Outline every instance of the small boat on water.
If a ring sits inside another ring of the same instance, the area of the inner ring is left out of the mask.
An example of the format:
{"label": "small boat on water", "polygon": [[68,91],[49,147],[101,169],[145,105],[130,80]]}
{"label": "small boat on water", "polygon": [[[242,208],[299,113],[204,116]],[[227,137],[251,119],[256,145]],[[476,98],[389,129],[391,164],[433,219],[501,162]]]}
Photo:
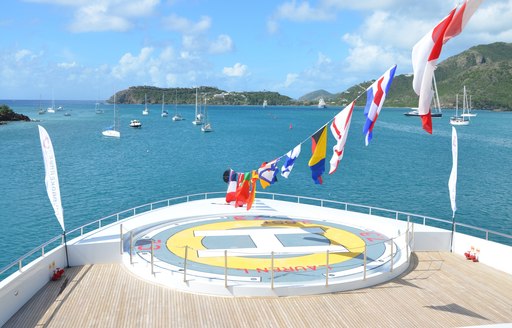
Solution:
{"label": "small boat on water", "polygon": [[173,117],[172,118],[173,121],[180,121],[184,120],[184,119],[180,113],[178,112],[177,99],[177,90],[176,88],[175,99],[175,113]]}
{"label": "small boat on water", "polygon": [[[470,122],[468,117],[463,115],[458,115],[458,93],[456,96],[456,111],[455,116],[451,117],[450,120],[450,124],[454,126],[465,126],[469,125]],[[463,96],[463,114],[466,112],[467,102],[467,98],[466,89],[464,85]]]}
{"label": "small boat on water", "polygon": [[209,120],[208,115],[207,107],[206,102],[206,97],[204,100],[204,123],[201,128],[201,131],[204,132],[213,132],[213,129]]}
{"label": "small boat on water", "polygon": [[322,97],[319,99],[318,108],[326,108],[327,106],[325,101],[323,97]]}
{"label": "small boat on water", "polygon": [[201,112],[200,106],[198,103],[198,92],[196,87],[196,95],[195,110],[195,114],[194,121],[192,121],[192,124],[197,125],[202,125],[204,122],[204,116]]}
{"label": "small boat on water", "polygon": [[143,109],[142,115],[146,115],[145,116],[149,115],[149,110],[147,106],[147,96],[145,93],[145,104],[144,111]]}
{"label": "small boat on water", "polygon": [[165,102],[164,93],[162,93],[162,104],[161,117],[166,117],[168,116],[168,112],[165,108]]}
{"label": "small boat on water", "polygon": [[135,128],[140,128],[142,127],[142,123],[138,120],[136,119],[134,119],[130,121],[129,126]]}
{"label": "small boat on water", "polygon": [[106,137],[120,138],[119,121],[119,116],[117,112],[116,101],[116,94],[114,94],[114,122],[112,126],[102,131],[102,135]]}
{"label": "small boat on water", "polygon": [[103,114],[104,112],[104,110],[100,108],[100,103],[97,102],[95,105],[95,113],[98,114]]}

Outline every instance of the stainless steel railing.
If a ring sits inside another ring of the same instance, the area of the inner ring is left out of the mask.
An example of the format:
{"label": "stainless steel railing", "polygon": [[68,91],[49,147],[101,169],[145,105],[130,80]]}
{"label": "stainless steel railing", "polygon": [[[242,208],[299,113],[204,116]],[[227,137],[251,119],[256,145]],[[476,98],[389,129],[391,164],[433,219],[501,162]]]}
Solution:
{"label": "stainless steel railing", "polygon": [[[303,196],[263,192],[258,192],[258,198],[291,201],[302,204],[307,204],[345,210],[356,211],[372,215],[378,215],[397,220],[402,220],[414,223],[420,223],[424,225],[431,225],[430,222],[446,225],[446,228],[452,228],[452,222],[447,220],[405,212],[370,206]],[[87,232],[141,213],[153,210],[157,208],[203,199],[208,199],[214,197],[225,196],[225,191],[200,193],[170,198],[140,205],[96,220],[66,232],[67,238],[84,235]],[[17,266],[20,272],[24,266],[24,262],[38,252],[43,256],[48,249],[53,249],[63,244],[64,240],[63,235],[59,235],[32,250],[6,266],[0,270],[0,281],[6,278],[6,273],[12,271]],[[512,242],[512,236],[510,235],[461,223],[455,223],[454,231],[458,231],[458,227],[464,228],[470,231],[476,231],[485,235],[485,240],[489,240],[489,236],[498,236],[508,241]],[[91,230],[86,231],[87,227]]]}

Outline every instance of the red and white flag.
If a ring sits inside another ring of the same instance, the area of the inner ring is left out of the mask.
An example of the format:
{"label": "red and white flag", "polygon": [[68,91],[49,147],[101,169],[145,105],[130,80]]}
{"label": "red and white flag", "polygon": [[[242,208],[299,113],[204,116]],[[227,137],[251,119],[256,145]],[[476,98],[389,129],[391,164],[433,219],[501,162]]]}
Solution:
{"label": "red and white flag", "polygon": [[335,173],[339,163],[343,157],[344,153],[344,149],[351,121],[353,109],[356,101],[354,101],[348,105],[334,117],[334,119],[330,127],[331,132],[337,142],[333,147],[333,154],[330,161],[330,167],[329,174]]}
{"label": "red and white flag", "polygon": [[414,45],[412,52],[412,61],[414,77],[413,80],[413,88],[415,92],[419,97],[418,111],[422,119],[423,129],[432,134],[432,124],[430,108],[433,94],[432,89],[432,83],[434,71],[444,43],[459,34],[465,26],[482,1],[483,0],[465,0],[463,4],[458,8],[454,8],[449,14],[428,33]]}

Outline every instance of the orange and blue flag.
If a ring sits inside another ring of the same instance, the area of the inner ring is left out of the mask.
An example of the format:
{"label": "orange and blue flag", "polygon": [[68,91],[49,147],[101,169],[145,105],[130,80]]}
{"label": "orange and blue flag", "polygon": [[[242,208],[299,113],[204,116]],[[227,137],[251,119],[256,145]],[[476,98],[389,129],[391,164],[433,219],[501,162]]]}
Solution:
{"label": "orange and blue flag", "polygon": [[322,184],[322,175],[325,171],[325,163],[327,144],[327,125],[326,125],[320,129],[311,137],[312,143],[312,156],[308,163],[312,173],[312,177],[316,184]]}

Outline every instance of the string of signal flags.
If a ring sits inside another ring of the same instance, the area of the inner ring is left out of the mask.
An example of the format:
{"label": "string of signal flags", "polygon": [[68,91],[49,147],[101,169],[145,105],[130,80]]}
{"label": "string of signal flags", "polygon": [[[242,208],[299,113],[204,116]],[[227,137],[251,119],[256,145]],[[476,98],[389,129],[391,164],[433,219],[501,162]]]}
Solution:
{"label": "string of signal flags", "polygon": [[[248,172],[236,172],[230,168],[223,173],[223,179],[228,185],[225,201],[229,203],[233,203],[236,208],[246,205],[246,209],[250,210],[255,198],[258,179],[263,190],[276,182],[279,169],[279,163],[284,160],[280,169],[282,177],[288,178],[292,171],[295,161],[301,153],[302,144],[310,140],[312,153],[308,163],[311,170],[311,176],[315,184],[323,184],[323,175],[326,169],[327,142],[328,136],[327,130],[328,126],[336,142],[333,148],[332,156],[329,162],[329,174],[333,174],[337,170],[339,163],[343,157],[345,145],[350,126],[353,110],[356,102],[363,93],[361,93],[348,105],[313,134],[286,153],[269,162],[263,162],[259,168]],[[397,65],[390,68],[378,79],[366,89],[367,99],[364,113],[366,120],[363,129],[364,138],[366,147],[372,139],[374,126],[377,120],[394,77]]]}

